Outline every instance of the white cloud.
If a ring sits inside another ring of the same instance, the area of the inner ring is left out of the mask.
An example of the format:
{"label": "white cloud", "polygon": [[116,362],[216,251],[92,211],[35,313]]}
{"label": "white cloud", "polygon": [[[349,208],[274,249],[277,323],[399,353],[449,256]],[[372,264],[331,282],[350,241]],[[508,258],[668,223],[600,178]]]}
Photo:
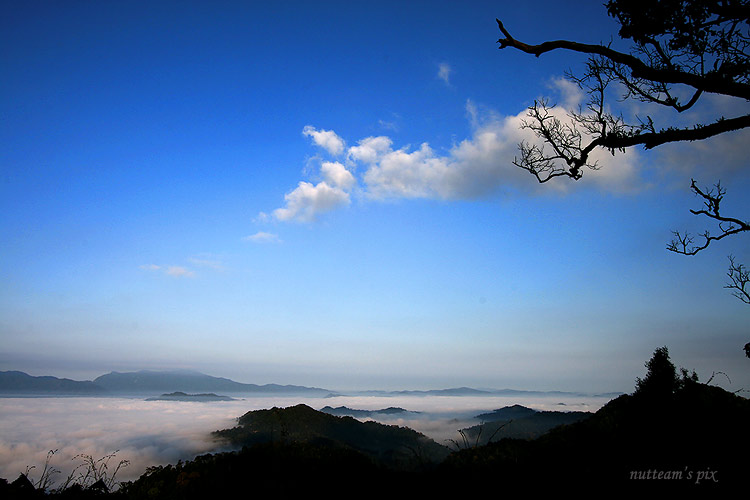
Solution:
{"label": "white cloud", "polygon": [[552,91],[558,94],[561,100],[560,107],[565,110],[578,110],[586,96],[577,84],[565,78],[556,78],[551,81],[550,87]]}
{"label": "white cloud", "polygon": [[371,164],[375,163],[386,153],[391,151],[392,141],[388,136],[379,136],[377,137],[368,137],[359,141],[357,146],[350,147],[347,154],[347,158],[351,161],[358,161],[367,164]]}
{"label": "white cloud", "polygon": [[452,70],[451,66],[447,63],[444,62],[439,64],[438,73],[438,78],[444,81],[446,85],[450,85],[450,77]]}
{"label": "white cloud", "polygon": [[[592,156],[603,168],[595,171],[587,170],[583,181],[575,182],[564,179],[541,186],[533,176],[512,164],[514,158],[518,156],[518,144],[523,141],[542,145],[542,141],[530,130],[521,127],[528,113],[524,110],[516,115],[502,117],[491,111],[480,111],[474,103],[467,101],[466,107],[467,115],[473,130],[471,135],[441,155],[425,143],[413,152],[406,148],[392,150],[390,141],[380,139],[383,146],[377,151],[364,174],[364,183],[367,194],[376,199],[404,197],[408,198],[475,199],[501,194],[518,193],[562,192],[593,185],[607,192],[630,192],[642,187],[638,168],[639,152],[633,149],[615,156],[604,150],[596,150]],[[563,82],[555,82],[567,105],[576,106],[582,98],[580,89]],[[571,121],[566,108],[559,106],[550,111],[563,123]]]}
{"label": "white cloud", "polygon": [[327,151],[332,155],[337,156],[343,153],[345,145],[344,140],[331,130],[318,130],[314,127],[308,125],[303,128],[303,135],[309,136],[317,146],[321,147]]}
{"label": "white cloud", "polygon": [[299,183],[297,188],[285,195],[286,207],[275,209],[273,215],[279,220],[285,221],[294,220],[306,222],[315,220],[318,214],[327,212],[349,204],[350,200],[349,194],[340,188],[331,186],[324,181],[315,185],[304,181]]}
{"label": "white cloud", "polygon": [[257,243],[280,243],[281,241],[278,235],[271,233],[260,231],[254,234],[244,237],[243,240],[247,241],[251,241]]}
{"label": "white cloud", "polygon": [[447,166],[443,160],[437,157],[427,143],[423,143],[419,150],[410,153],[405,149],[387,152],[377,163],[372,164],[364,174],[365,183],[370,195],[376,198],[397,197],[429,197],[438,196],[437,189],[447,172]]}
{"label": "white cloud", "polygon": [[139,266],[139,268],[144,270],[155,271],[161,269],[161,266],[153,264],[149,264],[151,265],[143,265]]}
{"label": "white cloud", "polygon": [[326,182],[331,185],[345,190],[349,190],[356,184],[356,180],[350,171],[347,170],[345,166],[337,162],[323,162],[321,166],[321,173]]}
{"label": "white cloud", "polygon": [[[468,200],[514,193],[558,193],[593,185],[604,191],[613,192],[634,191],[643,187],[638,166],[640,155],[635,149],[614,156],[603,150],[595,150],[591,160],[600,160],[601,170],[586,170],[584,180],[577,182],[564,179],[541,186],[529,173],[513,165],[513,159],[518,156],[518,143],[523,142],[544,145],[533,132],[521,126],[527,118],[527,111],[504,117],[494,112],[480,109],[469,100],[465,110],[472,129],[472,135],[444,151],[436,151],[426,141],[415,149],[406,146],[394,150],[392,138],[385,136],[364,137],[346,151],[346,165],[339,162],[322,162],[320,168],[321,183],[300,182],[296,189],[285,195],[286,206],[274,210],[273,215],[277,220],[312,221],[317,215],[350,204],[350,191],[359,184],[353,172],[359,164],[365,168],[361,178],[362,193],[371,199],[380,200],[398,198],[423,198],[453,200]],[[302,132],[312,137],[317,144],[337,154],[343,152],[344,141],[334,131],[319,131],[308,125]],[[581,90],[560,80],[553,82],[566,106],[577,106],[582,100]],[[567,109],[562,105],[549,111],[563,123],[570,122]]]}

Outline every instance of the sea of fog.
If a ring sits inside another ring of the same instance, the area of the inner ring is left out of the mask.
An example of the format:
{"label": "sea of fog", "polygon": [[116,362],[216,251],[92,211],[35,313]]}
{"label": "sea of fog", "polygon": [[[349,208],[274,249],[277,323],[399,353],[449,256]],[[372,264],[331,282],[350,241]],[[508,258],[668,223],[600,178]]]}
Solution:
{"label": "sea of fog", "polygon": [[374,410],[391,407],[400,407],[415,413],[377,417],[373,419],[384,424],[406,426],[423,433],[441,444],[449,444],[448,440],[458,438],[457,430],[481,423],[473,416],[517,403],[538,410],[572,411],[596,411],[608,401],[607,397],[562,395],[528,396],[343,396],[322,398],[296,397],[248,397],[233,401],[209,402],[148,401],[141,398],[105,397],[52,397],[0,398],[0,477],[12,480],[32,466],[29,476],[35,482],[43,468],[48,451],[57,449],[50,464],[60,472],[53,477],[59,485],[82,460],[76,456],[86,454],[96,459],[118,452],[109,463],[110,470],[122,459],[131,463],[117,473],[116,480],[123,481],[136,479],[149,467],[193,459],[196,455],[226,450],[210,438],[211,431],[233,427],[238,417],[251,410],[291,406],[302,403],[318,410],[326,406],[346,406],[353,409]]}

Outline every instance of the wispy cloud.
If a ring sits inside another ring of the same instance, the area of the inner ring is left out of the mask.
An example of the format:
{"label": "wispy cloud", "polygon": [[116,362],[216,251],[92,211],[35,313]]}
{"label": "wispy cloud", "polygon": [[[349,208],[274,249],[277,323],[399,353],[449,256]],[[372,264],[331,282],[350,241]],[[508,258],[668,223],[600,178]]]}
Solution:
{"label": "wispy cloud", "polygon": [[444,81],[445,84],[450,86],[450,76],[452,72],[452,68],[447,62],[441,62],[438,67],[438,78]]}
{"label": "wispy cloud", "polygon": [[253,220],[254,223],[264,223],[268,222],[271,218],[271,216],[267,213],[262,211],[258,213],[258,214]]}
{"label": "wispy cloud", "polygon": [[400,130],[399,123],[403,120],[400,114],[391,111],[389,120],[382,119],[378,120],[378,124],[381,129],[387,130],[393,132],[397,132]]}
{"label": "wispy cloud", "polygon": [[277,234],[261,231],[243,238],[241,238],[245,241],[249,241],[257,243],[278,243],[282,242],[282,241]]}
{"label": "wispy cloud", "polygon": [[382,119],[378,121],[379,126],[383,129],[392,131],[393,132],[397,132],[399,128],[395,121],[390,121],[382,120]]}
{"label": "wispy cloud", "polygon": [[224,264],[219,260],[207,258],[192,257],[187,260],[191,263],[197,266],[208,268],[217,271],[221,271],[225,270]]}
{"label": "wispy cloud", "polygon": [[139,266],[140,269],[152,272],[158,272],[163,273],[170,276],[177,277],[194,277],[194,272],[184,267],[180,266],[162,266],[154,264],[148,264]]}
{"label": "wispy cloud", "polygon": [[184,267],[180,266],[170,266],[166,269],[165,273],[171,276],[178,277],[194,277],[194,272]]}

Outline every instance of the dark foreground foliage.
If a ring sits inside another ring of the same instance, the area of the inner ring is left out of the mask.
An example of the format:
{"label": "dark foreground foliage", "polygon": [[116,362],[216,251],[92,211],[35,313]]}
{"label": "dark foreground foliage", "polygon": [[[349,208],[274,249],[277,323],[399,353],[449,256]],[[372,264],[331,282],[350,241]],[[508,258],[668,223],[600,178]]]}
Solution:
{"label": "dark foreground foliage", "polygon": [[611,488],[634,491],[659,490],[690,495],[725,491],[745,485],[750,464],[747,453],[750,448],[750,436],[747,431],[750,420],[750,401],[717,387],[699,383],[696,376],[683,370],[681,378],[669,360],[666,348],[659,348],[646,366],[649,370],[645,379],[639,379],[635,393],[615,398],[587,420],[557,428],[535,440],[506,439],[486,446],[453,453],[440,467],[472,484],[490,479],[512,485],[533,485],[557,488],[587,486],[607,491]]}
{"label": "dark foreground foliage", "polygon": [[616,398],[587,419],[558,427],[536,439],[502,439],[497,442],[453,452],[444,459],[409,461],[397,449],[407,450],[417,440],[426,449],[438,450],[416,432],[391,426],[365,425],[350,418],[333,417],[303,406],[251,412],[239,419],[240,427],[218,433],[233,441],[247,443],[240,451],[202,455],[191,461],[151,468],[136,481],[125,483],[116,491],[107,493],[106,488],[72,486],[62,491],[43,493],[22,476],[11,484],[0,479],[0,498],[103,498],[112,499],[297,498],[316,492],[337,497],[370,498],[464,498],[470,495],[575,491],[593,493],[656,491],[684,497],[715,496],[744,488],[748,470],[750,401],[714,386],[699,383],[695,374],[677,374],[665,348],[659,348],[647,365],[646,378],[638,379],[635,393]]}
{"label": "dark foreground foliage", "polygon": [[330,492],[334,491],[355,493],[359,496],[369,497],[372,493],[385,494],[401,483],[403,473],[380,466],[360,452],[324,443],[307,444],[303,443],[262,443],[236,452],[199,456],[193,461],[171,466],[153,468],[136,481],[124,485],[118,493],[125,498],[154,498],[177,499],[208,498],[229,498],[235,495],[271,498],[290,498],[306,496],[312,491]]}

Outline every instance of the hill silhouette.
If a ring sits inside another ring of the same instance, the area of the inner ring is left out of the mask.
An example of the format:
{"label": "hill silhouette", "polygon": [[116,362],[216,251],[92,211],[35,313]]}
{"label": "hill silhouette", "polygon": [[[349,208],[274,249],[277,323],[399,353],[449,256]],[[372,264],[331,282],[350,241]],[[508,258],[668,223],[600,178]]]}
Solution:
{"label": "hill silhouette", "polygon": [[590,418],[594,413],[575,411],[566,412],[554,411],[539,411],[519,405],[514,405],[499,409],[489,413],[484,413],[477,416],[484,423],[460,430],[468,443],[484,444],[506,438],[529,439],[534,439],[543,435],[558,426],[567,425]]}
{"label": "hill silhouette", "polygon": [[146,401],[173,401],[196,402],[234,401],[235,399],[228,396],[219,395],[212,393],[189,394],[179,391],[175,392],[167,393],[152,397],[147,398]]}
{"label": "hill silhouette", "polygon": [[419,414],[419,412],[410,411],[399,407],[391,407],[373,410],[352,409],[345,406],[334,407],[326,406],[319,411],[338,416],[349,416],[357,418],[365,418],[377,416],[410,415]]}
{"label": "hill silhouette", "polygon": [[420,433],[408,428],[371,422],[361,422],[350,416],[337,416],[315,410],[305,405],[301,404],[287,408],[275,408],[264,410],[251,411],[238,418],[238,427],[214,432],[215,437],[223,439],[236,446],[250,446],[263,443],[292,443],[323,444],[327,446],[355,450],[362,453],[379,464],[402,469],[412,469],[443,460],[449,454],[450,450]]}
{"label": "hill silhouette", "polygon": [[490,412],[479,414],[475,418],[486,422],[505,421],[513,419],[517,419],[527,417],[535,414],[537,411],[533,409],[517,404],[511,406],[507,406]]}

